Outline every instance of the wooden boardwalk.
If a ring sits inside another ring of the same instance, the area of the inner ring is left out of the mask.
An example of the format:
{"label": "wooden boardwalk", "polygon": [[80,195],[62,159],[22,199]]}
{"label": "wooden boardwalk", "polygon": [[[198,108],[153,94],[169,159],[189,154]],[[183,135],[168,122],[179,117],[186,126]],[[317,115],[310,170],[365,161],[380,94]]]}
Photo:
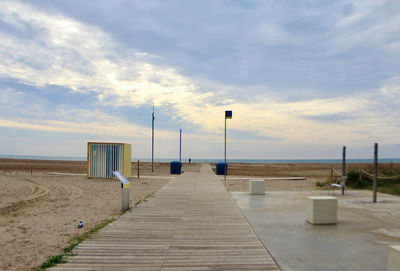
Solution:
{"label": "wooden boardwalk", "polygon": [[178,177],[168,185],[156,193],[154,197],[134,208],[106,227],[90,239],[83,241],[74,251],[77,255],[69,258],[68,262],[49,269],[50,270],[73,270],[77,271],[96,270],[280,270],[248,224],[246,220],[238,209],[223,185],[212,172],[209,165],[203,165],[200,173],[186,173]]}

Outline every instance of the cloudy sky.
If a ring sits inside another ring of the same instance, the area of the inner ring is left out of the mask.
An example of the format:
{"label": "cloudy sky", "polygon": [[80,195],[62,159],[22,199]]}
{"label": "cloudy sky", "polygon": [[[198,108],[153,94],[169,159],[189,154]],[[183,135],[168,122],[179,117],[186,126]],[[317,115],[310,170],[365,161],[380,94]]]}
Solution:
{"label": "cloudy sky", "polygon": [[233,118],[228,121],[228,158],[281,159],[340,158],[342,146],[346,144],[349,158],[372,158],[374,141],[380,143],[380,156],[388,158],[400,157],[400,2],[368,0],[359,1],[341,0],[336,1],[192,0],[180,1],[82,0],[34,0],[28,1],[0,0],[0,155],[19,155],[85,156],[87,141],[125,142],[133,144],[133,159],[151,157],[151,116],[154,103],[156,119],[155,158],[177,158],[179,154],[179,128],[183,130],[183,158],[224,158],[224,110],[233,110]]}

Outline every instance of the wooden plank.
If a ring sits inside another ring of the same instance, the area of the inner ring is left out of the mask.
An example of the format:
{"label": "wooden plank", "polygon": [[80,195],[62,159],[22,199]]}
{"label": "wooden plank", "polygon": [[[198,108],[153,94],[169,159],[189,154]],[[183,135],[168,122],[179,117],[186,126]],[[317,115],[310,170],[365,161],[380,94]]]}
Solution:
{"label": "wooden plank", "polygon": [[98,270],[280,270],[254,233],[222,184],[212,172],[208,165],[204,165],[200,173],[187,173],[178,177],[146,202],[134,208],[103,229],[90,239],[86,240],[76,247],[74,251],[77,255],[68,258],[68,262],[49,269],[50,270],[70,270],[75,271]]}

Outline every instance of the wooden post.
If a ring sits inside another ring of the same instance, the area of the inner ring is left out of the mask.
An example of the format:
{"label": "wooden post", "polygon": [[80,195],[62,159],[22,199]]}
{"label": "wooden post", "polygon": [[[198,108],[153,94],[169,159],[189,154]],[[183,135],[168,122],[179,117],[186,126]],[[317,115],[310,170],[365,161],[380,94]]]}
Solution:
{"label": "wooden post", "polygon": [[33,166],[31,166],[31,177],[33,174]]}
{"label": "wooden post", "polygon": [[347,147],[343,146],[342,157],[342,176],[345,176],[346,174],[346,148]]}
{"label": "wooden post", "polygon": [[376,203],[377,201],[377,186],[378,168],[378,143],[375,143],[374,146],[374,168],[373,185],[373,202]]}
{"label": "wooden post", "polygon": [[343,146],[342,157],[342,179],[343,181],[341,189],[342,193],[343,196],[345,193],[345,185],[346,169],[346,148],[347,147]]}
{"label": "wooden post", "polygon": [[140,178],[139,167],[140,162],[141,161],[137,160],[137,174],[138,180]]}
{"label": "wooden post", "polygon": [[330,182],[333,182],[333,167],[331,164],[330,171]]}

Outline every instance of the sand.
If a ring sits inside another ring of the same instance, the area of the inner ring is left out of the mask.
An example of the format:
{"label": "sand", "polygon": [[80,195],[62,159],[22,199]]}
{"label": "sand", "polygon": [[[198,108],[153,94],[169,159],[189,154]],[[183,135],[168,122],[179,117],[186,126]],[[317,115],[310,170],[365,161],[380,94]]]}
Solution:
{"label": "sand", "polygon": [[[120,215],[121,201],[120,197],[121,193],[119,181],[106,179],[87,179],[85,175],[86,163],[73,161],[50,161],[6,159],[0,159],[0,270],[25,270],[36,269],[51,256],[61,254],[74,238],[87,232],[96,225],[110,218],[115,218]],[[151,163],[141,163],[141,178],[130,178],[131,186],[130,200],[132,205],[168,184],[174,177],[169,174],[169,163],[164,164],[155,163],[154,173],[151,172]],[[198,171],[201,166],[194,164],[182,168],[188,171]],[[81,230],[77,228],[79,221],[83,221],[84,226]],[[135,162],[133,172],[137,177],[137,166]]]}
{"label": "sand", "polygon": [[[312,190],[316,188],[316,181],[325,182],[330,174],[330,164],[311,164],[307,163],[303,164],[279,164],[237,163],[228,165],[229,173],[226,180],[221,176],[221,180],[229,192],[230,191],[249,191],[249,179],[256,179],[280,178],[291,177],[305,177],[305,180],[295,180],[275,179],[267,180],[265,183],[265,187],[266,191],[288,191],[292,190],[296,191]],[[335,165],[335,168],[340,168],[342,165]]]}
{"label": "sand", "polygon": [[[278,163],[274,164],[256,163],[232,163],[228,165],[228,175],[225,181],[222,175],[220,179],[221,179],[228,191],[248,191],[249,187],[248,183],[250,179],[258,179],[256,178],[267,179],[271,178],[273,179],[265,181],[265,187],[266,191],[303,191],[316,189],[316,183],[318,182],[322,183],[331,182],[331,167],[336,168],[333,172],[333,180],[339,180],[342,169],[342,164],[314,163]],[[346,170],[372,169],[372,165],[368,164],[361,164],[354,163],[346,165]],[[281,179],[277,180],[273,178],[284,178],[286,177],[305,177],[307,180],[287,180]],[[400,166],[397,162],[396,164],[380,164],[380,167],[398,167]],[[212,167],[215,173],[215,163]]]}
{"label": "sand", "polygon": [[[34,270],[50,257],[63,253],[63,249],[69,245],[72,240],[88,231],[94,226],[108,219],[118,217],[120,213],[120,185],[118,181],[105,179],[86,179],[86,162],[74,161],[59,161],[0,159],[0,270]],[[325,182],[330,174],[330,164],[240,164],[229,164],[229,174],[227,180],[223,182],[228,191],[248,191],[248,180],[253,178],[288,177],[306,177],[306,180],[275,180],[266,182],[266,189],[273,191],[295,191],[314,190],[316,181]],[[131,206],[169,183],[174,177],[169,174],[169,163],[154,163],[154,172],[152,172],[150,163],[141,163],[139,168],[140,178],[137,178],[137,163],[132,163],[132,172],[135,177],[131,178]],[[183,164],[182,172],[200,172],[200,164]],[[83,221],[84,226],[81,230],[77,228],[79,221]],[[340,171],[341,165],[333,165]]]}

